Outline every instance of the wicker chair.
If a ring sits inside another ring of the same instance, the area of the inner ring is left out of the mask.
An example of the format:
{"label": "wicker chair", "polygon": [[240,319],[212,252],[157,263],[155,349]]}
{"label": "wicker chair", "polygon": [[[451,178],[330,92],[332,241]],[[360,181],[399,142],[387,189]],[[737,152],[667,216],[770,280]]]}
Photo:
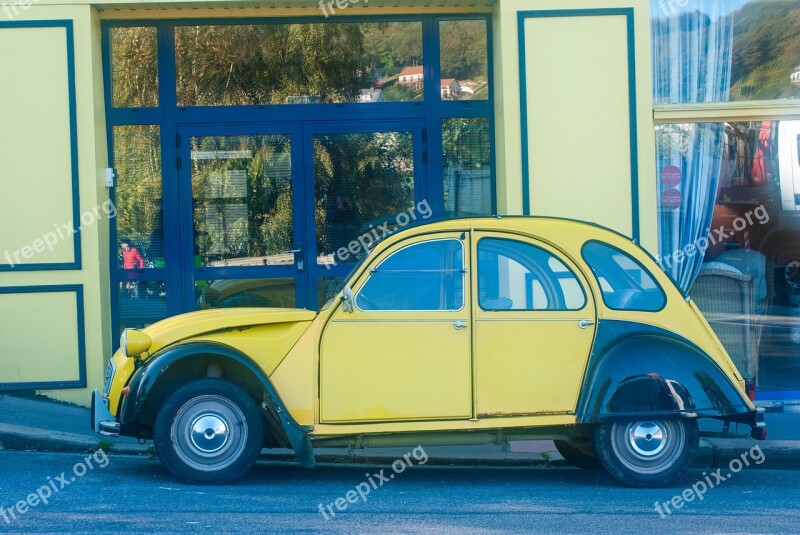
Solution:
{"label": "wicker chair", "polygon": [[729,354],[744,380],[755,380],[758,374],[759,358],[758,351],[761,325],[760,316],[756,313],[754,293],[755,289],[751,275],[742,273],[735,269],[718,265],[704,265],[690,291],[690,295],[707,320]]}

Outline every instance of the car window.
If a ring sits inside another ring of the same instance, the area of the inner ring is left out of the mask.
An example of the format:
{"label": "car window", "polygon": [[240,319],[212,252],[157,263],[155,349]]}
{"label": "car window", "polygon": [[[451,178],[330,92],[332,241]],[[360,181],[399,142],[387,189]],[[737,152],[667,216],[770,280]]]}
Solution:
{"label": "car window", "polygon": [[648,271],[637,261],[627,254],[611,246],[598,242],[589,242],[584,245],[582,253],[585,260],[595,276],[600,286],[605,304],[610,308],[618,310],[657,311],[661,310],[666,304],[666,298],[662,289]]}
{"label": "car window", "polygon": [[495,311],[502,310],[580,310],[586,305],[586,297],[580,282],[571,270],[559,259],[543,249],[520,241],[495,238],[482,238],[478,244],[478,282],[479,304],[482,309]]}
{"label": "car window", "polygon": [[369,278],[356,297],[356,306],[363,311],[426,311],[459,310],[464,306],[464,288],[465,284],[464,251],[462,241],[455,239],[443,239],[414,244],[393,253],[372,270]]}

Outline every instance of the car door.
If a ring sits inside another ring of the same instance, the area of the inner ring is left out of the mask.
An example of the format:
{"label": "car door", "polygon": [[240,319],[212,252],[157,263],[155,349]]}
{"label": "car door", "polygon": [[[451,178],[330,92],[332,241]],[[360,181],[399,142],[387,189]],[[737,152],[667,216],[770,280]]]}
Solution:
{"label": "car door", "polygon": [[477,232],[473,261],[476,271],[473,290],[475,297],[474,311],[477,413],[481,417],[552,413],[571,413],[575,409],[595,331],[596,311],[588,284],[577,267],[554,247],[535,240],[501,233]]}
{"label": "car door", "polygon": [[354,309],[346,311],[341,302],[323,331],[320,349],[320,418],[322,422],[368,422],[470,418],[472,414],[470,291],[466,267],[469,251],[468,233],[433,233],[411,238],[395,245],[370,261],[370,268],[352,285]]}

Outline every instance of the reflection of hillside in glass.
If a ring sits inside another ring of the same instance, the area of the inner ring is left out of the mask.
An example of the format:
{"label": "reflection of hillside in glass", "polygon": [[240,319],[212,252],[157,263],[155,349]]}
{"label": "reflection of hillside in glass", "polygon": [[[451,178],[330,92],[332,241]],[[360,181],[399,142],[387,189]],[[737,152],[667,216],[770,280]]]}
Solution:
{"label": "reflection of hillside in glass", "polygon": [[800,98],[800,3],[793,1],[750,1],[739,9],[731,12],[731,3],[708,0],[694,0],[680,13],[672,13],[659,8],[659,2],[653,0],[654,19],[652,24],[655,97],[657,104],[726,101],[779,100]]}
{"label": "reflection of hillside in glass", "polygon": [[397,75],[404,66],[422,64],[422,26],[420,22],[393,22],[389,23],[333,23],[183,26],[175,29],[178,106],[189,106],[285,104],[290,103],[367,102],[364,91],[381,89],[372,97],[386,101],[412,101],[421,99],[421,92],[396,87]]}

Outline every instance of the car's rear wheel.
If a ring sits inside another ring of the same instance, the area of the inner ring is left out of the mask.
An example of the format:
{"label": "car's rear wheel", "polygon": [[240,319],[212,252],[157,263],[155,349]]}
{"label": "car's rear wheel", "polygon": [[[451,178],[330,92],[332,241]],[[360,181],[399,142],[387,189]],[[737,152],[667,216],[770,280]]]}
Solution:
{"label": "car's rear wheel", "polygon": [[590,470],[596,470],[601,468],[600,462],[597,457],[594,445],[591,440],[569,441],[554,441],[556,448],[561,456],[569,463],[580,468]]}
{"label": "car's rear wheel", "polygon": [[634,487],[654,487],[666,485],[683,475],[688,468],[697,446],[699,438],[697,423],[692,419],[642,419],[597,425],[595,432],[595,445],[601,464],[612,477],[624,485]]}
{"label": "car's rear wheel", "polygon": [[154,439],[157,453],[165,467],[178,478],[190,484],[223,484],[232,482],[244,475],[255,463],[263,444],[263,419],[254,400],[239,387],[221,379],[201,379],[183,386],[170,396],[159,411],[155,422]]}

